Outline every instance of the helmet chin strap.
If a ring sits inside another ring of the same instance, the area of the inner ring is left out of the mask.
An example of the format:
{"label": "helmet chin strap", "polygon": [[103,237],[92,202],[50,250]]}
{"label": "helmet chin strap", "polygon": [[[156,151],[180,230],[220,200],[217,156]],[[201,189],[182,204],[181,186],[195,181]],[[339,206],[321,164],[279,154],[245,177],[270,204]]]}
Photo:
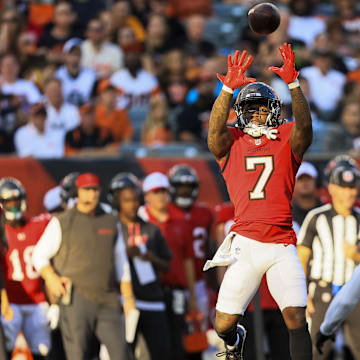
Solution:
{"label": "helmet chin strap", "polygon": [[274,140],[278,137],[276,135],[278,132],[278,130],[274,128],[269,127],[266,125],[256,125],[252,123],[249,123],[243,130],[244,133],[246,133],[251,136],[256,138],[261,136],[264,135],[270,140]]}

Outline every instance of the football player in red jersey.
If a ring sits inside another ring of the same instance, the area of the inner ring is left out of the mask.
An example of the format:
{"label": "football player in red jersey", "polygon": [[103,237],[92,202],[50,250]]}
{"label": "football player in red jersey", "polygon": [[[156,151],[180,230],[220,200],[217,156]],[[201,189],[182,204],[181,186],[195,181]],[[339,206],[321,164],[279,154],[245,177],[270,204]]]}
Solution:
{"label": "football player in red jersey", "polygon": [[27,220],[24,215],[27,206],[25,190],[20,182],[13,178],[2,178],[0,182],[0,201],[4,210],[5,222],[5,229],[8,241],[8,250],[3,261],[1,262],[5,286],[11,306],[14,311],[13,319],[9,321],[2,319],[6,338],[7,351],[12,353],[18,333],[22,331],[31,351],[34,360],[44,359],[50,348],[50,329],[48,325],[47,314],[48,306],[43,289],[43,284],[31,261],[32,250],[42,234],[50,219],[49,215],[43,215]]}
{"label": "football player in red jersey", "polygon": [[[235,218],[229,234],[224,240],[213,259],[205,265],[204,270],[210,267],[220,265],[228,265],[219,293],[216,309],[215,329],[226,345],[225,355],[227,359],[242,359],[244,342],[246,334],[245,329],[237,325],[246,308],[259,286],[262,276],[266,273],[269,290],[280,308],[289,332],[291,359],[296,360],[312,360],[312,346],[305,316],[307,301],[305,278],[296,250],[296,236],[292,228],[291,200],[295,181],[295,176],[305,152],[312,142],[312,122],[308,105],[297,80],[298,74],[294,67],[295,57],[290,44],[285,43],[279,49],[284,63],[281,68],[272,67],[268,68],[277,74],[288,84],[292,100],[292,106],[295,122],[287,123],[280,118],[281,102],[272,88],[251,78],[247,78],[245,73],[252,61],[252,57],[243,52],[236,51],[233,59],[229,55],[227,75],[217,75],[224,86],[213,106],[210,118],[208,138],[208,146],[218,162],[227,185],[230,198],[235,207]],[[234,109],[237,115],[237,120],[234,128],[228,128],[226,124],[234,92],[236,88],[242,88],[235,102]]]}
{"label": "football player in red jersey", "polygon": [[[193,239],[194,257],[195,273],[196,279],[195,290],[197,298],[197,305],[203,316],[204,320],[204,325],[206,326],[209,313],[209,297],[203,271],[202,271],[206,258],[206,251],[209,246],[209,237],[213,220],[213,215],[209,207],[205,203],[200,204],[196,202],[199,191],[199,180],[196,171],[192,168],[184,164],[179,164],[174,166],[169,170],[168,175],[170,186],[170,193],[172,202],[169,206],[174,215],[186,221],[190,226]],[[187,357],[195,360],[196,359],[201,359],[201,353],[195,354],[193,353]]]}

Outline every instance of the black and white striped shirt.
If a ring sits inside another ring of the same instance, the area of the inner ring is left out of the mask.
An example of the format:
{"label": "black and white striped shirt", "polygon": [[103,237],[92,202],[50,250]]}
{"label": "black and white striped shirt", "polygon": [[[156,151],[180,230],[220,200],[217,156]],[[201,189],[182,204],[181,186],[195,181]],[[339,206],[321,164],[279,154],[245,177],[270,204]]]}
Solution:
{"label": "black and white striped shirt", "polygon": [[360,237],[360,210],[354,208],[352,214],[346,217],[338,215],[331,204],[327,204],[309,211],[301,227],[298,237],[298,244],[312,249],[312,257],[309,263],[309,279],[316,281],[320,280],[337,285],[342,285],[350,279],[356,265],[353,260],[347,259],[344,257],[343,245],[345,241],[351,244],[358,244]]}

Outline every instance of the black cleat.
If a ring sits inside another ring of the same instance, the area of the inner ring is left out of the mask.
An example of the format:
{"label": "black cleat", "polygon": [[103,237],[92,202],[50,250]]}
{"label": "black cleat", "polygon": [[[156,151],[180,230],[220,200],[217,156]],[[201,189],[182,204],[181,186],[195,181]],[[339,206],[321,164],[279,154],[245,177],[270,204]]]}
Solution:
{"label": "black cleat", "polygon": [[231,350],[227,348],[226,343],[225,345],[226,351],[224,352],[217,353],[216,356],[219,357],[225,356],[225,360],[244,360],[243,356],[243,352],[246,336],[246,330],[243,325],[238,324],[237,327],[237,332],[239,336],[239,342],[234,349]]}

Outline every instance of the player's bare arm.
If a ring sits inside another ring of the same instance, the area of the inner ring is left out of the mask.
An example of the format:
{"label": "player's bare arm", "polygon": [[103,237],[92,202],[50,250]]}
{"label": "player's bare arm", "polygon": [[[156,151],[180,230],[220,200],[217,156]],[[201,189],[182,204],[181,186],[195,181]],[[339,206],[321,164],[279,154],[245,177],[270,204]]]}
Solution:
{"label": "player's bare arm", "polygon": [[246,61],[247,52],[243,51],[239,60],[240,51],[237,50],[234,55],[233,62],[229,54],[228,61],[228,70],[226,76],[217,75],[219,79],[223,84],[222,90],[214,103],[210,116],[208,138],[208,144],[209,150],[213,153],[217,160],[223,159],[227,154],[232,146],[233,140],[229,131],[226,126],[232,100],[234,90],[246,84],[257,81],[255,79],[246,77],[245,73],[252,61],[252,55],[248,56]]}
{"label": "player's bare arm", "polygon": [[297,78],[299,73],[295,68],[295,55],[290,44],[284,43],[282,47],[278,47],[284,63],[281,68],[274,67],[270,67],[269,70],[277,74],[288,84],[292,100],[292,108],[295,119],[295,124],[290,135],[290,144],[295,154],[301,159],[307,148],[311,145],[313,133],[312,130],[312,119],[307,101],[299,85]]}

